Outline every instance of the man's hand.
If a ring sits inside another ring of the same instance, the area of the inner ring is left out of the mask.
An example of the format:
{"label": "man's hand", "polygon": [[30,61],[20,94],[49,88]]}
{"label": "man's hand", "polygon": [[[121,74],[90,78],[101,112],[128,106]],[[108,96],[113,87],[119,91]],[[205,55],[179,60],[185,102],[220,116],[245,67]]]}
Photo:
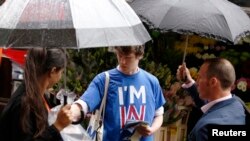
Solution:
{"label": "man's hand", "polygon": [[187,84],[193,81],[193,80],[191,76],[188,68],[187,68],[185,63],[184,62],[181,66],[180,64],[177,70],[176,76],[179,81],[182,81]]}
{"label": "man's hand", "polygon": [[148,136],[152,134],[153,134],[153,132],[150,126],[146,124],[142,124],[136,127],[136,131],[143,136]]}
{"label": "man's hand", "polygon": [[73,118],[72,122],[73,121],[74,122],[78,122],[81,118],[82,114],[81,113],[81,108],[80,104],[74,103],[73,105],[72,103],[70,110],[72,114]]}

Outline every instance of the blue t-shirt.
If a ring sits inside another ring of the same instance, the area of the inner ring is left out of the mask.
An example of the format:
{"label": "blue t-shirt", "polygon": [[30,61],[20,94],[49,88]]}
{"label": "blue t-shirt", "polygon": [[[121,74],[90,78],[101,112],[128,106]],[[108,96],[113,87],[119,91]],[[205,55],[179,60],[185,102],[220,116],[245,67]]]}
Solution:
{"label": "blue t-shirt", "polygon": [[[110,79],[107,97],[105,113],[104,122],[104,141],[118,141],[120,137],[120,132],[124,125],[127,119],[140,120],[146,121],[151,125],[155,115],[155,111],[166,103],[158,80],[156,77],[142,69],[141,69],[136,73],[132,75],[127,75],[121,72],[115,68],[108,71],[110,75]],[[99,108],[104,92],[105,78],[105,74],[104,72],[97,75],[92,81],[89,86],[80,99],[81,99],[87,103],[90,112],[94,111],[95,109]],[[140,141],[152,141],[154,136],[148,136],[146,137],[142,137]]]}

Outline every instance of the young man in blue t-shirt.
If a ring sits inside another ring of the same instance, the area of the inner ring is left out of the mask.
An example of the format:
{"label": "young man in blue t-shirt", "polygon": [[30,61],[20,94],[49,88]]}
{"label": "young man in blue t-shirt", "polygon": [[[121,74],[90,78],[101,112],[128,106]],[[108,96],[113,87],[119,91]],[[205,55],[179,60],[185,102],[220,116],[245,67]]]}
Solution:
{"label": "young man in blue t-shirt", "polygon": [[[149,125],[144,127],[143,125],[136,127],[136,132],[141,134],[140,141],[153,141],[153,133],[161,127],[163,121],[163,117],[165,100],[158,79],[154,76],[143,69],[139,68],[139,62],[142,58],[144,53],[144,46],[135,46],[131,47],[114,47],[114,53],[116,54],[118,62],[119,63],[117,67],[108,71],[110,78],[107,96],[104,119],[104,128],[103,141],[117,141],[122,140],[121,135],[121,131],[124,127],[127,120],[139,120],[147,122]],[[92,81],[87,89],[81,97],[73,104],[71,108],[73,113],[78,113],[80,109],[85,113],[92,112],[98,108],[99,108],[103,96],[105,84],[105,74],[106,73],[102,72],[95,77]]]}

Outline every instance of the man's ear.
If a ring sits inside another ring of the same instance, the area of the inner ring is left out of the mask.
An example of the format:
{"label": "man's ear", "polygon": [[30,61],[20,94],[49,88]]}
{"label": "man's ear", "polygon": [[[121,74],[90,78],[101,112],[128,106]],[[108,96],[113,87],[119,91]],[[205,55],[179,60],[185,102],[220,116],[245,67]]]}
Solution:
{"label": "man's ear", "polygon": [[211,77],[213,78],[210,78],[209,82],[211,86],[215,86],[218,85],[219,82],[217,78],[215,77]]}

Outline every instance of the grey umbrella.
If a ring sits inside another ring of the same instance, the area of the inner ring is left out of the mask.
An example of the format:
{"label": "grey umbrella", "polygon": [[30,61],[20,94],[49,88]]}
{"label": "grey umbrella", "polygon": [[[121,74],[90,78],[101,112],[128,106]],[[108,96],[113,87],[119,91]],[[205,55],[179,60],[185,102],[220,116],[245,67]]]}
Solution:
{"label": "grey umbrella", "polygon": [[[197,34],[201,36],[207,37],[233,44],[237,44],[240,38],[245,36],[250,33],[250,20],[247,14],[238,6],[226,0],[128,0],[130,5],[141,18],[145,22],[152,28],[165,32],[171,31],[176,32],[183,34]],[[185,57],[185,51],[184,53],[184,59]]]}
{"label": "grey umbrella", "polygon": [[56,47],[79,48],[104,47],[109,46],[118,46],[139,45],[143,44],[151,39],[147,31],[139,18],[130,6],[124,0],[20,0],[6,0],[0,7],[0,47]]}

